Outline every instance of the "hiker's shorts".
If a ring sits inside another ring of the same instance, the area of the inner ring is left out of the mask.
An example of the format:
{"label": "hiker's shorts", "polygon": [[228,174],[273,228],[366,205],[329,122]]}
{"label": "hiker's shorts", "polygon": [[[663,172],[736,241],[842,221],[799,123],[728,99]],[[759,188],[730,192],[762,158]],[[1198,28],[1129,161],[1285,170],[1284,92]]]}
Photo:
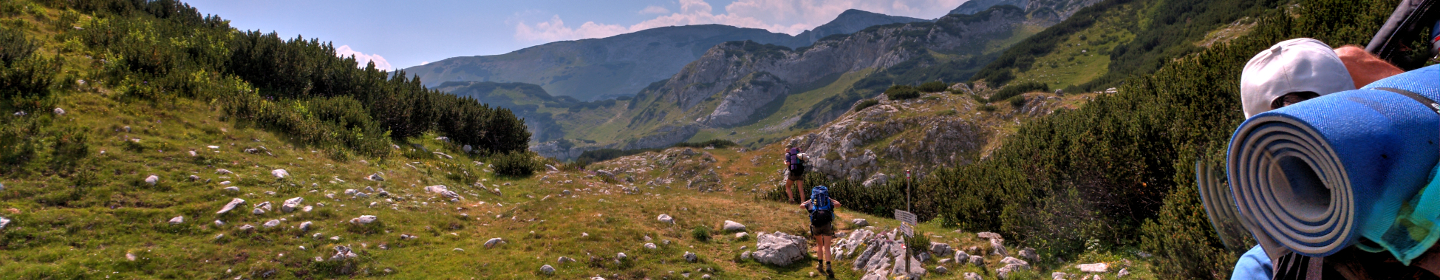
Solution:
{"label": "hiker's shorts", "polygon": [[812,224],[811,232],[813,236],[818,236],[822,235],[829,236],[833,236],[835,233],[835,229],[833,223],[828,223],[830,224],[826,224],[819,226],[813,226]]}
{"label": "hiker's shorts", "polygon": [[799,172],[788,172],[787,175],[788,173],[787,179],[791,181],[803,181],[804,177],[803,173]]}

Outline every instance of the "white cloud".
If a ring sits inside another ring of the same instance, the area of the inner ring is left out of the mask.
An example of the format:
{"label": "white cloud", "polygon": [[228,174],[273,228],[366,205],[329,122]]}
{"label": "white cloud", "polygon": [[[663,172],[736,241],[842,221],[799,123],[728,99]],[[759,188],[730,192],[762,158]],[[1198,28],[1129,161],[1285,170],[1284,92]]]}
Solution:
{"label": "white cloud", "polygon": [[685,25],[718,24],[761,29],[794,35],[828,22],[847,9],[858,9],[878,13],[932,19],[942,16],[967,0],[887,0],[883,1],[865,0],[739,0],[725,6],[725,13],[716,14],[710,4],[702,0],[679,0],[680,10],[672,13],[664,7],[650,6],[639,12],[643,14],[665,14],[629,26],[599,23],[588,21],[576,27],[567,26],[557,14],[548,21],[531,24],[517,20],[515,38],[522,41],[555,41],[605,37],[659,27]]}
{"label": "white cloud", "polygon": [[652,5],[645,8],[638,12],[640,14],[666,14],[671,13],[669,9],[663,7],[657,6]]}
{"label": "white cloud", "polygon": [[369,62],[374,62],[377,69],[386,70],[392,70],[396,69],[383,57],[377,54],[365,54],[354,50],[347,45],[343,45],[336,48],[336,55],[342,57],[349,57],[353,55],[358,63],[357,67],[363,67],[367,66]]}

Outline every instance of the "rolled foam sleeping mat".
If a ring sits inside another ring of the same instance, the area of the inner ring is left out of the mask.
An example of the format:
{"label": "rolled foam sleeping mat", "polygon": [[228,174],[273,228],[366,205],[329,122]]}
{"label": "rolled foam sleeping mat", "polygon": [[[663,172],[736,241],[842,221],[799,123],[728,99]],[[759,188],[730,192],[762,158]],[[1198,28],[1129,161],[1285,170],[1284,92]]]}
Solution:
{"label": "rolled foam sleeping mat", "polygon": [[[1328,256],[1355,243],[1362,235],[1369,240],[1379,240],[1395,221],[1400,207],[1427,183],[1440,155],[1440,115],[1415,98],[1389,91],[1372,89],[1381,85],[1393,85],[1432,100],[1439,100],[1440,72],[1433,66],[1378,81],[1362,89],[1334,93],[1256,115],[1246,120],[1232,136],[1227,156],[1228,178],[1238,211],[1255,226],[1280,244],[1298,253],[1309,256]],[[1390,80],[1405,80],[1401,82],[1384,83]]]}

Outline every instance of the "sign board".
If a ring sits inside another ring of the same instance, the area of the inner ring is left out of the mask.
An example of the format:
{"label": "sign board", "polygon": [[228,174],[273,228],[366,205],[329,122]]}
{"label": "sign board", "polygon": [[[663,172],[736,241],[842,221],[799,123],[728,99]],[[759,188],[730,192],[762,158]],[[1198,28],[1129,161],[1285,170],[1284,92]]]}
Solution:
{"label": "sign board", "polygon": [[895,218],[903,223],[907,223],[913,225],[918,224],[916,215],[910,212],[896,209],[894,213]]}
{"label": "sign board", "polygon": [[917,219],[916,215],[910,212],[896,209],[898,210],[894,210],[894,218],[902,222],[901,226],[899,228],[905,235],[909,237],[913,237],[913,230],[911,226],[917,224]]}

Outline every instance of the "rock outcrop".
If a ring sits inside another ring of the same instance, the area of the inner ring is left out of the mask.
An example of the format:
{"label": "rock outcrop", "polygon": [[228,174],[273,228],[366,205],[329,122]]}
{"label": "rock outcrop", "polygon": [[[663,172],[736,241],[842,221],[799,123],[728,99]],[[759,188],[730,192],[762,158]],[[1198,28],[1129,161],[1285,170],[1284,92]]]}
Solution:
{"label": "rock outcrop", "polygon": [[803,237],[791,235],[779,231],[772,233],[762,233],[758,235],[756,249],[750,256],[761,263],[778,266],[786,266],[795,261],[803,259],[806,251],[805,244],[807,243]]}

